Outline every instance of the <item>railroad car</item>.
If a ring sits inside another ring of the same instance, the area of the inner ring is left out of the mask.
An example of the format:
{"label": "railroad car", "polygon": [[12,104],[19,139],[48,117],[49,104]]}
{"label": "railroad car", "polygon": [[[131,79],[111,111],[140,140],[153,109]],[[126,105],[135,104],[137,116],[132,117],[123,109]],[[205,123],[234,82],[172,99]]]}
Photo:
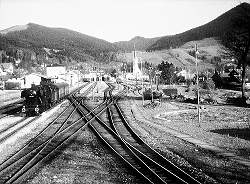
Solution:
{"label": "railroad car", "polygon": [[177,88],[167,88],[162,90],[165,96],[170,97],[172,100],[172,98],[176,98],[178,96],[178,92]]}
{"label": "railroad car", "polygon": [[[152,96],[151,89],[148,89],[143,92],[143,96],[145,100],[151,100],[152,98]],[[159,91],[153,91],[153,98],[156,99],[161,98],[162,97],[162,93]]]}
{"label": "railroad car", "polygon": [[56,103],[66,96],[67,95],[69,94],[69,85],[65,83],[54,83],[50,85],[52,88],[52,104],[55,103]]}
{"label": "railroad car", "polygon": [[21,98],[24,98],[23,106],[22,108],[22,112],[26,114],[27,116],[38,115],[41,113],[45,111],[65,97],[69,94],[69,85],[65,83],[47,83],[49,84],[34,85],[30,88],[26,89],[21,92]]}

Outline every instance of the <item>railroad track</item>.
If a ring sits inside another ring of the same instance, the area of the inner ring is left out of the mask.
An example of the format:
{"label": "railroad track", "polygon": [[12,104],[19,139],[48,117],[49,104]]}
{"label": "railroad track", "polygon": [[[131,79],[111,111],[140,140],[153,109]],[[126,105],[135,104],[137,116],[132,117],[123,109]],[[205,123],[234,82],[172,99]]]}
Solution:
{"label": "railroad track", "polygon": [[67,107],[60,114],[60,115],[47,125],[37,136],[32,139],[27,143],[18,151],[12,155],[0,164],[0,183],[17,183],[25,177],[30,172],[38,166],[42,162],[50,156],[54,154],[56,150],[57,150],[61,147],[66,144],[68,140],[75,136],[77,132],[79,132],[84,125],[86,125],[87,121],[82,122],[84,119],[77,113],[75,113],[76,109],[72,104]]}
{"label": "railroad track", "polygon": [[[77,95],[72,95],[69,99],[74,106],[78,109],[78,113],[87,120],[89,120],[93,119],[96,115],[97,114],[101,114],[113,101],[113,99],[112,98],[108,98],[108,93],[110,93],[110,91],[109,90],[105,90],[104,93],[104,97],[102,103],[101,103],[91,110],[90,109],[90,108],[86,106],[83,102],[86,98],[82,97],[81,98],[82,94],[80,97],[76,96]],[[109,85],[109,87],[112,91],[113,87]],[[91,91],[90,89],[89,91]]]}
{"label": "railroad track", "polygon": [[0,119],[4,118],[12,114],[17,114],[15,113],[21,112],[22,104],[20,104],[24,101],[23,100],[19,100],[15,102],[7,105],[3,106],[0,107]]}
{"label": "railroad track", "polygon": [[[0,143],[5,140],[7,139],[19,131],[33,122],[39,118],[39,116],[34,117],[30,118],[22,118],[21,120],[17,121],[16,121],[10,125],[5,128],[1,129],[0,132]],[[16,105],[23,101],[22,100],[17,102],[10,104],[6,106],[8,112],[9,111],[16,111],[17,109]],[[88,93],[89,93],[90,90],[96,86],[96,83],[94,83],[82,94],[84,95]],[[1,119],[5,118],[10,115],[7,114],[4,114],[0,116],[0,120]],[[79,90],[78,88],[71,93],[73,94],[77,93]],[[83,88],[85,87],[89,84],[85,84],[85,85],[80,88]],[[21,110],[21,107],[20,108]]]}
{"label": "railroad track", "polygon": [[23,101],[23,99],[19,99],[21,100],[18,100],[14,102],[7,105],[1,106],[0,107],[0,113],[3,113],[9,110],[13,109],[13,106],[16,106],[22,103]]}
{"label": "railroad track", "polygon": [[0,143],[17,133],[19,131],[33,122],[39,118],[37,117],[33,117],[29,118],[22,118],[21,120],[17,121],[16,121],[12,124],[5,128],[0,130]]}
{"label": "railroad track", "polygon": [[[19,99],[21,100],[18,100],[12,103],[8,104],[9,105],[0,106],[0,119],[4,118],[10,115],[20,113],[22,108],[22,104],[24,100],[23,99]],[[88,89],[88,90],[92,90],[96,85],[96,83],[93,83]],[[74,94],[78,92],[79,90],[80,89],[76,89],[71,92],[73,94]],[[82,88],[86,87],[89,83],[86,84],[81,87]],[[85,92],[87,93],[90,91]]]}
{"label": "railroad track", "polygon": [[61,133],[68,128],[65,127],[70,127],[70,118],[75,110],[75,109],[71,104],[71,107],[66,108],[56,119],[47,125],[43,131],[39,133],[36,137],[32,139],[23,147],[16,153],[4,161],[0,166],[0,183],[11,183],[15,181],[19,178],[34,165],[37,161],[41,159],[41,154],[45,152],[45,154],[47,150],[46,148],[53,146],[53,141],[57,135]]}
{"label": "railroad track", "polygon": [[[114,98],[111,93],[111,91],[106,91],[105,93],[103,102],[92,110],[88,109],[87,107],[82,105],[82,99],[78,98],[73,95],[69,97],[75,108],[71,109],[72,113],[66,112],[68,108],[64,110],[54,123],[49,124],[44,130],[19,151],[3,162],[0,166],[0,183],[18,183],[42,162],[52,155],[85,127],[89,125],[92,130],[111,148],[116,152],[118,156],[126,162],[130,167],[136,171],[141,178],[150,183],[164,183],[164,180],[154,171],[147,165],[149,161],[142,161],[141,153],[138,153],[133,146],[129,145],[129,141],[122,138],[114,124],[111,120],[107,122],[111,122],[110,126],[98,117],[108,108],[113,105],[114,101],[120,96]],[[110,110],[110,117],[114,117]],[[74,113],[77,108],[78,114]],[[109,92],[110,97],[106,96]],[[73,114],[78,117],[79,119],[73,116]],[[68,120],[72,117],[72,121]]]}
{"label": "railroad track", "polygon": [[[120,109],[116,103],[114,103],[119,97],[113,98],[111,93],[110,99],[113,99],[111,103],[107,107],[107,115],[108,119],[102,120],[105,118],[102,114],[101,118],[96,116],[95,112],[89,109],[82,103],[81,109],[85,107],[85,111],[90,112],[89,116],[84,116],[88,119],[95,117],[95,121],[88,124],[88,125],[101,140],[120,158],[131,168],[138,174],[139,178],[143,180],[148,183],[195,183],[199,184],[201,183],[168,160],[162,156],[143,141],[132,129],[127,122]],[[84,115],[83,109],[81,110],[83,117]]]}
{"label": "railroad track", "polygon": [[[107,125],[107,120],[106,122],[102,120],[93,112],[91,113],[92,117],[95,117],[96,121],[94,121],[90,124],[89,122],[89,126],[94,132],[105,144],[107,146],[113,150],[115,154],[123,160],[131,168],[138,174],[139,178],[144,180],[149,183],[153,183],[146,175],[141,172],[138,168],[140,168],[147,172],[147,175],[151,175],[151,177],[153,177],[152,175],[154,175],[152,171],[147,169],[146,165],[141,165],[140,159],[136,156],[126,144],[124,140],[120,138],[120,136]],[[161,181],[160,183],[162,183],[162,181],[161,180],[157,180],[155,176],[154,181],[159,181],[157,182]],[[89,108],[88,110],[84,104],[83,103],[83,107],[85,107],[87,111],[91,111]],[[109,104],[109,107],[113,102]]]}
{"label": "railroad track", "polygon": [[110,121],[112,129],[123,139],[131,150],[150,168],[162,179],[163,183],[200,183],[199,181],[175,165],[169,160],[164,157],[143,141],[133,130],[130,126],[117,103],[113,104],[108,110],[108,116],[110,117]]}

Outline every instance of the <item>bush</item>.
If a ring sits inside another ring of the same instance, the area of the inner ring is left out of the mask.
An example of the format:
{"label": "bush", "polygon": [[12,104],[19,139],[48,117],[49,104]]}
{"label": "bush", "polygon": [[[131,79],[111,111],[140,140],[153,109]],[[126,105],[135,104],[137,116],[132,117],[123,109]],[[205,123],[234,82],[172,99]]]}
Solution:
{"label": "bush", "polygon": [[176,79],[178,84],[183,83],[187,82],[186,81],[184,76],[178,76]]}
{"label": "bush", "polygon": [[206,94],[208,95],[205,95],[204,94],[203,99],[202,103],[205,104],[217,104],[218,103],[216,99],[215,99],[213,94]]}
{"label": "bush", "polygon": [[209,90],[214,90],[215,88],[215,84],[213,80],[209,79],[205,81],[203,82],[202,82],[200,86],[201,86],[201,88]]}
{"label": "bush", "polygon": [[188,53],[190,55],[194,57],[195,57],[195,50],[189,50]]}
{"label": "bush", "polygon": [[186,79],[186,83],[189,88],[193,82],[191,79]]}

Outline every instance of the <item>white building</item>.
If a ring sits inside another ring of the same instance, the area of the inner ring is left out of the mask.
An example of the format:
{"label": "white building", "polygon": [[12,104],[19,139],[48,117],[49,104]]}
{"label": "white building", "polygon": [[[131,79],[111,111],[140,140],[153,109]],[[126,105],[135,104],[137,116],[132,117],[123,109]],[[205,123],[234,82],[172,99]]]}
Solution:
{"label": "white building", "polygon": [[88,81],[103,81],[108,79],[110,77],[106,74],[105,74],[103,70],[98,70],[100,71],[91,71],[88,73],[83,75],[83,80]]}
{"label": "white building", "polygon": [[138,62],[141,62],[141,58],[138,58],[136,54],[136,51],[134,51],[132,52],[133,56],[132,58],[133,64],[133,72],[131,73],[126,73],[126,74],[125,78],[129,80],[149,80],[149,76],[144,74],[143,73],[140,69],[139,67],[139,64],[142,64]]}
{"label": "white building", "polygon": [[65,75],[66,73],[66,67],[64,66],[47,66],[46,69],[46,73],[48,77],[53,78],[57,78],[62,75]]}
{"label": "white building", "polygon": [[195,75],[196,74],[190,71],[184,70],[180,71],[178,74],[177,72],[177,76],[183,76],[186,80],[189,79],[193,79]]}
{"label": "white building", "polygon": [[30,88],[33,84],[35,85],[39,85],[43,79],[46,80],[48,79],[48,77],[40,74],[35,73],[31,73],[31,74],[25,76],[25,77],[18,79],[19,80],[21,84],[21,88]]}
{"label": "white building", "polygon": [[65,81],[71,86],[77,85],[80,80],[81,82],[81,76],[80,71],[76,70],[70,70],[72,71],[67,71],[66,75],[65,76]]}
{"label": "white building", "polygon": [[141,70],[139,69],[138,62],[139,60],[137,56],[136,55],[136,51],[133,51],[133,74],[135,78],[141,78],[142,74]]}

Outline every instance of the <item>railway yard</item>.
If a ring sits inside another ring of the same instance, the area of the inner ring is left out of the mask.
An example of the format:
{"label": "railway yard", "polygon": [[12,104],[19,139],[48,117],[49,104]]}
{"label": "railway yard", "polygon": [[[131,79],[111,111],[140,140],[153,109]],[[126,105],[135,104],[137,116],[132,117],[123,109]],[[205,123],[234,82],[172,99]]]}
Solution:
{"label": "railway yard", "polygon": [[250,183],[250,137],[241,133],[242,129],[249,130],[250,114],[249,108],[238,107],[220,104],[212,105],[203,105],[201,112],[201,123],[197,123],[197,110],[195,104],[183,103],[176,100],[164,99],[153,104],[146,99],[143,106],[140,91],[130,88],[128,91],[124,84],[100,82],[85,83],[81,85],[80,89],[71,89],[72,93],[66,98],[38,116],[25,117],[20,109],[12,111],[7,109],[7,105],[20,103],[20,91],[12,92],[13,95],[7,95],[1,98],[0,135],[0,183],[26,183],[30,184],[41,183],[169,183]]}

